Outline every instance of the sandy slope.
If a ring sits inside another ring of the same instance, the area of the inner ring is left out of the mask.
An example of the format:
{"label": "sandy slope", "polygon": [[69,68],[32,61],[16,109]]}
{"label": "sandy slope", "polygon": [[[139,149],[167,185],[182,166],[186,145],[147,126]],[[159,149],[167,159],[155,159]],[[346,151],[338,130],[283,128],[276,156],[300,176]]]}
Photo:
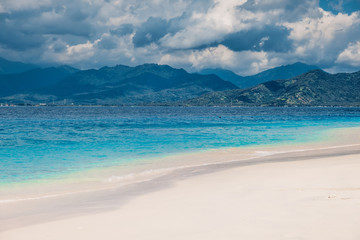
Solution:
{"label": "sandy slope", "polygon": [[[89,204],[85,200],[84,204],[89,208],[102,208],[108,204],[113,207],[97,211],[91,211],[73,216],[68,215],[62,219],[41,221],[37,224],[0,232],[0,240],[30,239],[45,240],[58,239],[178,239],[355,239],[360,239],[360,155],[357,150],[359,146],[341,150],[342,151],[327,150],[275,156],[255,165],[228,166],[219,171],[214,171],[214,166],[182,171],[140,186],[130,191],[123,191],[122,194],[134,196],[126,201],[113,202],[105,201],[118,195],[113,195],[101,200],[104,204]],[[295,161],[285,161],[288,158]]]}

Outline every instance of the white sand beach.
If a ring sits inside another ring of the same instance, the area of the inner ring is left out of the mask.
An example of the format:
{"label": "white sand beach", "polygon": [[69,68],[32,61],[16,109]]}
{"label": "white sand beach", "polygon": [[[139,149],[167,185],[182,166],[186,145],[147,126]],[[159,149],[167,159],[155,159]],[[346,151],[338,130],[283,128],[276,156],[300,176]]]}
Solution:
{"label": "white sand beach", "polygon": [[360,239],[360,152],[359,129],[352,129],[348,135],[339,140],[343,145],[316,146],[312,149],[305,150],[294,147],[292,151],[241,161],[237,161],[180,169],[151,180],[127,185],[113,189],[79,195],[2,204],[2,210],[0,240],[38,239],[36,240],[91,239],[157,239],[278,239]]}

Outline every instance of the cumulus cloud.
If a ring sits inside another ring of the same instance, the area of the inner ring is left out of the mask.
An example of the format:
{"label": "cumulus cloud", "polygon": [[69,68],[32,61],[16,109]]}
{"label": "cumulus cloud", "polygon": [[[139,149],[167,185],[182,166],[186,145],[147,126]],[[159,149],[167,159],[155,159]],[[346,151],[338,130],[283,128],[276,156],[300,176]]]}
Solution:
{"label": "cumulus cloud", "polygon": [[297,22],[285,24],[291,31],[289,38],[294,42],[294,55],[306,61],[326,66],[330,66],[336,61],[337,57],[347,46],[349,42],[352,42],[360,37],[360,22],[359,11],[350,15],[340,13],[335,15],[330,12],[328,12],[321,10],[322,16],[317,18],[305,18]]}
{"label": "cumulus cloud", "polygon": [[151,62],[171,65],[193,71],[211,67],[227,68],[243,75],[252,74],[278,65],[301,61],[328,69],[349,69],[360,68],[359,54],[360,24],[359,2],[355,0],[332,1],[324,0],[296,0],[292,1],[282,0],[151,0],[147,1],[137,0],[128,1],[116,0],[2,0],[0,4],[0,56],[16,60],[32,62],[39,64],[71,64],[78,67],[88,68],[119,64],[134,65]]}
{"label": "cumulus cloud", "polygon": [[159,61],[160,64],[170,64],[176,67],[184,67],[193,72],[195,72],[205,68],[222,68],[231,70],[242,75],[251,75],[269,68],[270,67],[275,67],[285,63],[282,59],[279,54],[270,54],[264,51],[251,51],[249,50],[237,52],[231,50],[223,45],[217,45],[219,46],[196,50],[177,51],[170,54],[164,54]]}
{"label": "cumulus cloud", "polygon": [[360,41],[355,42],[357,43],[350,43],[346,49],[342,52],[339,55],[336,61],[336,62],[348,64],[356,67],[360,66]]}
{"label": "cumulus cloud", "polygon": [[245,3],[242,1],[223,1],[215,0],[213,5],[205,12],[197,12],[195,11],[188,17],[186,26],[175,34],[168,34],[162,41],[162,45],[171,48],[185,48],[183,49],[193,48],[216,41],[225,35],[244,28],[246,24],[242,23],[241,18],[236,16],[238,11],[235,6]]}
{"label": "cumulus cloud", "polygon": [[232,66],[235,62],[235,53],[222,45],[218,45],[220,46],[207,48],[202,50],[192,51],[180,52],[177,54],[166,54],[161,58],[160,63],[170,62],[175,65],[186,64],[188,61],[194,69],[201,69],[208,66],[213,66],[211,67],[220,66]]}
{"label": "cumulus cloud", "polygon": [[72,45],[73,46],[67,45],[62,48],[58,49],[56,49],[56,46],[50,46],[50,50],[51,49],[55,50],[51,52],[47,52],[48,55],[44,55],[43,57],[47,57],[48,56],[51,58],[55,58],[59,61],[61,62],[65,62],[74,63],[79,61],[83,61],[94,56],[94,44],[88,41],[88,42],[82,44]]}

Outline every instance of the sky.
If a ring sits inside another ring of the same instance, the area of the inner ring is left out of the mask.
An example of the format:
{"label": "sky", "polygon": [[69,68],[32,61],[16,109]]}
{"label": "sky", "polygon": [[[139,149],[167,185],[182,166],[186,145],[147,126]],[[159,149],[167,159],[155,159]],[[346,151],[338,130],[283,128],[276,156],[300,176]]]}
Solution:
{"label": "sky", "polygon": [[360,0],[203,0],[0,0],[0,56],[10,60],[26,62],[42,65],[57,65],[68,64],[82,69],[95,68],[120,64],[132,66],[148,63],[166,64],[193,72],[206,68],[222,68],[231,70],[241,75],[250,75],[277,66],[299,62],[316,65],[330,72],[350,72],[360,70]]}

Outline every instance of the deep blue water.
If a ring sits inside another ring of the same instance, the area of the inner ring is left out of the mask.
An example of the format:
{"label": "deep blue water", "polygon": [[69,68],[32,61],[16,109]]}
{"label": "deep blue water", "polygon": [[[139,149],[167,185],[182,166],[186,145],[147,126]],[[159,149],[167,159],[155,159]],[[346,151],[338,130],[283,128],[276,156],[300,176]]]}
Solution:
{"label": "deep blue water", "polygon": [[246,108],[224,107],[194,107],[190,108],[174,107],[1,107],[0,112],[0,183],[9,183],[53,177],[59,175],[94,168],[119,165],[144,158],[198,150],[227,147],[247,146],[257,144],[272,144],[316,140],[325,129],[334,128],[360,126],[360,108]]}

